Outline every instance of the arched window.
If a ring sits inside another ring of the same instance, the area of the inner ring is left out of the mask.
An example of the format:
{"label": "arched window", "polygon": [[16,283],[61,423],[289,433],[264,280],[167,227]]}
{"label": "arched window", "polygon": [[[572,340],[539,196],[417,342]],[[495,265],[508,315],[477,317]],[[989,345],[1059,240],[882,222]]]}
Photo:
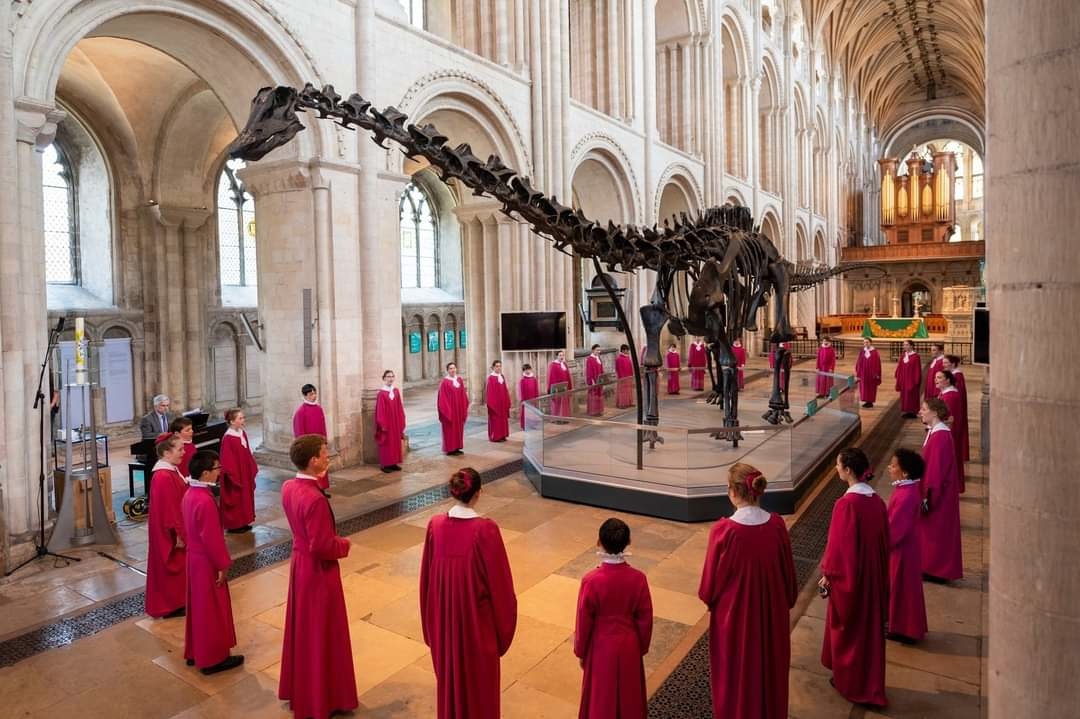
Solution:
{"label": "arched window", "polygon": [[420,29],[425,29],[425,0],[399,0],[400,3],[409,19],[410,24]]}
{"label": "arched window", "polygon": [[245,189],[242,182],[236,173],[245,166],[243,160],[229,159],[226,164],[219,179],[217,197],[219,253],[220,261],[220,281],[223,286],[257,286],[256,262],[256,235],[254,199]]}
{"label": "arched window", "polygon": [[433,288],[438,286],[439,278],[438,253],[438,230],[428,195],[413,181],[406,188],[402,195],[399,206],[401,250],[401,288]]}
{"label": "arched window", "polygon": [[61,149],[54,142],[46,148],[43,154],[42,180],[45,247],[46,281],[55,284],[79,284],[78,248],[75,206],[75,181],[69,161]]}

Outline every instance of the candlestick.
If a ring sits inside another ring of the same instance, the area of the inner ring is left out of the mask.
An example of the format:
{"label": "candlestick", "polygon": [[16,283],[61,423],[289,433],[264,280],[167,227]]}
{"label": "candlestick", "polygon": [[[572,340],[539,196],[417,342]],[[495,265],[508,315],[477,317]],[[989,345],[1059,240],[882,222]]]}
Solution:
{"label": "candlestick", "polygon": [[84,318],[78,317],[75,321],[75,345],[74,349],[75,365],[75,384],[85,384],[87,380],[86,373],[86,366],[84,324]]}

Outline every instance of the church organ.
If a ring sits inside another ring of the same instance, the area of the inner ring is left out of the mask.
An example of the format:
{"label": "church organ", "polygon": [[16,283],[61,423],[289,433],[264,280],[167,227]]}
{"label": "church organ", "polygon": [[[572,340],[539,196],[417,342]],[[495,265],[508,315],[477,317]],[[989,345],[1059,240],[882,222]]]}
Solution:
{"label": "church organ", "polygon": [[[881,229],[888,245],[938,242],[948,242],[955,220],[955,199],[953,192],[956,162],[953,152],[934,152],[930,161],[914,152],[902,163],[894,157],[878,160],[881,171]],[[908,170],[906,174],[897,174],[904,167]]]}

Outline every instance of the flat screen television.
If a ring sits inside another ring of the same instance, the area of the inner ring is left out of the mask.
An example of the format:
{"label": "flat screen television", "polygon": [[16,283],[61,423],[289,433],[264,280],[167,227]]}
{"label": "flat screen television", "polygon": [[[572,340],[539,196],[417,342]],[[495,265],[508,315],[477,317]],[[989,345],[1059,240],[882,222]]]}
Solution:
{"label": "flat screen television", "polygon": [[566,329],[566,312],[512,312],[501,314],[502,351],[532,351],[565,349],[567,344]]}

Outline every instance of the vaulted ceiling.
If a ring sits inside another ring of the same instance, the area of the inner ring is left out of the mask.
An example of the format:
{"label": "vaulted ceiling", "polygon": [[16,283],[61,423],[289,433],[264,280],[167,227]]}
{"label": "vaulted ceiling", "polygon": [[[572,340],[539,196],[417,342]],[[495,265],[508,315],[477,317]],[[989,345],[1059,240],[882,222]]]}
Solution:
{"label": "vaulted ceiling", "polygon": [[802,0],[804,19],[811,34],[825,50],[831,65],[838,64],[871,114],[873,123],[884,134],[902,117],[908,116],[921,105],[928,108],[947,106],[963,109],[983,123],[985,102],[984,41],[984,0]]}

